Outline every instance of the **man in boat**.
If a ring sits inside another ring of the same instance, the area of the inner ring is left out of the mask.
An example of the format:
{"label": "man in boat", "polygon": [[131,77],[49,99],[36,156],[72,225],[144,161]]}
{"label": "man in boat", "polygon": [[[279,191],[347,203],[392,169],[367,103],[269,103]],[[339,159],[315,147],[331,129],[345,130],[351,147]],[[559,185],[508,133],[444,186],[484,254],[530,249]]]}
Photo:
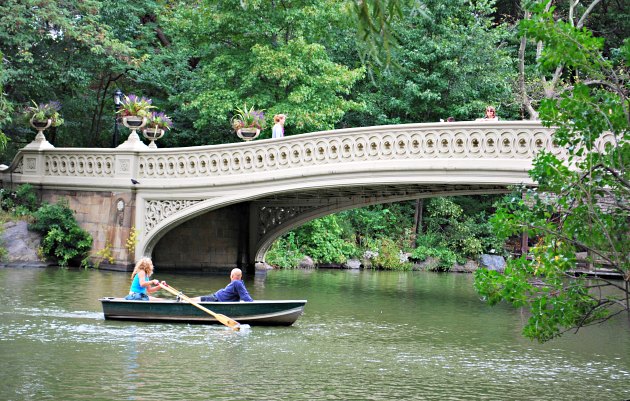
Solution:
{"label": "man in boat", "polygon": [[230,276],[231,282],[223,289],[219,290],[213,294],[192,298],[190,300],[197,302],[237,302],[239,301],[252,302],[253,300],[247,290],[242,280],[242,271],[235,267],[231,272]]}

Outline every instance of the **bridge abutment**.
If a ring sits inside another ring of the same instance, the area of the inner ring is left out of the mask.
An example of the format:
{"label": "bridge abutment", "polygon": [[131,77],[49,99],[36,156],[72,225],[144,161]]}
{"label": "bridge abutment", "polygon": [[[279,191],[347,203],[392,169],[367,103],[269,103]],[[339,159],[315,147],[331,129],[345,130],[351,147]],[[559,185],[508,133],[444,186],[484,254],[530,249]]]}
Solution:
{"label": "bridge abutment", "polygon": [[[92,261],[99,263],[101,267],[113,270],[129,271],[133,269],[134,263],[134,247],[128,248],[128,239],[133,244],[132,234],[135,229],[135,191],[120,192],[102,191],[58,190],[45,189],[40,192],[42,202],[55,203],[61,199],[67,200],[69,208],[73,210],[79,225],[93,236],[93,245],[91,255]],[[100,251],[101,255],[111,255],[111,260],[97,255]]]}

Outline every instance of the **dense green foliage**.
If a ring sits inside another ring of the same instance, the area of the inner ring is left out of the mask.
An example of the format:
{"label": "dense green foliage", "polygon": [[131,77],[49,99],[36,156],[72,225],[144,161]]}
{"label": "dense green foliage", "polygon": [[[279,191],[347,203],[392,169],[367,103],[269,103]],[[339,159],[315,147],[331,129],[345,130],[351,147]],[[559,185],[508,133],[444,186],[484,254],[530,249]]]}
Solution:
{"label": "dense green foliage", "polygon": [[[545,45],[538,65],[544,75],[560,63],[572,71],[571,81],[560,96],[541,101],[540,116],[546,125],[556,127],[556,143],[568,152],[569,162],[565,165],[554,154],[544,153],[537,157],[530,174],[540,187],[527,191],[524,198],[519,194],[506,198],[493,219],[499,235],[510,236],[525,231],[537,241],[529,254],[510,262],[504,275],[480,269],[476,275],[476,289],[492,304],[505,300],[517,307],[528,307],[531,316],[524,330],[526,336],[542,342],[560,335],[567,330],[601,322],[625,310],[630,311],[628,284],[630,277],[630,238],[628,234],[630,186],[630,116],[628,97],[628,62],[630,54],[630,40],[626,39],[622,47],[611,52],[618,57],[604,57],[604,41],[585,29],[577,29],[569,23],[554,20],[554,8],[548,11],[538,6],[532,18],[520,24],[524,32],[543,41]],[[609,268],[621,275],[626,282],[599,278],[589,279],[571,274],[576,265],[576,252],[586,252],[591,263]],[[597,140],[606,132],[612,133],[614,140],[605,150],[596,148]]]}
{"label": "dense green foliage", "polygon": [[[229,123],[234,108],[245,103],[264,109],[269,116],[280,112],[288,115],[285,132],[289,135],[339,127],[406,122],[436,121],[450,114],[461,120],[479,117],[486,103],[495,103],[503,117],[515,116],[516,104],[510,90],[514,72],[508,26],[492,24],[492,3],[472,4],[458,0],[431,1],[421,6],[417,1],[373,0],[362,2],[358,8],[351,1],[321,0],[294,0],[281,2],[232,0],[191,2],[152,1],[116,2],[109,0],[46,2],[32,6],[27,0],[11,0],[0,5],[0,50],[4,55],[0,78],[7,96],[0,96],[0,126],[13,141],[4,158],[7,163],[18,148],[31,140],[35,132],[10,115],[31,102],[61,101],[65,125],[45,132],[48,140],[56,146],[110,146],[114,124],[113,92],[117,87],[126,92],[151,97],[156,106],[174,119],[175,126],[160,142],[162,146],[186,146],[238,141]],[[377,23],[371,27],[362,16],[370,16]],[[270,137],[270,130],[265,130],[259,138]],[[382,68],[386,57],[392,68]]]}
{"label": "dense green foliage", "polygon": [[455,262],[464,263],[467,258],[475,259],[482,253],[501,252],[503,244],[494,234],[486,218],[486,212],[492,210],[493,196],[475,196],[473,202],[470,197],[436,198],[426,203],[426,215],[414,244],[413,223],[416,202],[406,202],[376,205],[342,212],[312,221],[296,229],[279,239],[272,247],[266,256],[267,262],[278,267],[297,267],[304,256],[310,256],[315,263],[343,264],[350,259],[358,259],[365,267],[402,270],[411,268],[408,256],[413,260],[423,261],[432,256],[436,265],[429,265],[430,270],[449,270]]}
{"label": "dense green foliage", "polygon": [[[53,100],[60,101],[66,124],[56,129],[49,129],[46,137],[57,146],[108,146],[113,123],[112,93],[117,82],[121,85],[127,80],[130,72],[139,67],[146,58],[147,47],[142,37],[150,29],[140,21],[143,14],[157,5],[152,1],[122,3],[108,0],[100,0],[52,2],[34,2],[23,0],[8,0],[0,3],[0,50],[4,55],[3,63],[6,71],[4,90],[7,99],[16,112],[33,101],[43,103]],[[13,146],[21,147],[34,137],[34,131],[14,117],[12,124],[5,125],[5,133],[11,137]],[[13,154],[15,148],[10,148],[9,155]]]}
{"label": "dense green foliage", "polygon": [[[7,164],[17,149],[31,140],[35,132],[11,115],[32,101],[60,100],[66,125],[46,131],[47,138],[56,146],[110,146],[114,124],[113,92],[117,87],[126,92],[151,97],[158,108],[174,119],[176,125],[160,142],[162,146],[186,146],[238,141],[229,123],[234,108],[246,103],[266,110],[266,114],[287,113],[286,133],[290,135],[323,129],[393,123],[438,121],[452,115],[457,121],[480,117],[486,104],[496,104],[501,119],[518,118],[525,114],[517,87],[518,34],[512,27],[523,14],[521,8],[504,1],[467,2],[460,0],[366,0],[361,2],[329,0],[286,0],[281,2],[254,0],[232,0],[188,2],[157,0],[124,1],[100,0],[32,3],[26,0],[11,0],[0,3],[0,52],[4,55],[0,71],[0,129],[12,139],[3,161]],[[615,2],[605,0],[591,11],[587,22],[612,44],[604,52],[612,58],[628,30],[627,10]],[[555,13],[563,17],[586,8],[578,3],[570,8],[561,1]],[[544,79],[532,78],[526,82],[536,96],[544,90]],[[531,45],[525,55],[527,72],[531,72],[538,54]],[[260,139],[271,135],[266,129]]]}
{"label": "dense green foliage", "polygon": [[[12,120],[11,115],[13,110],[13,106],[11,102],[7,99],[6,93],[4,91],[4,84],[7,78],[7,74],[5,68],[4,63],[0,63],[0,150],[4,150],[6,148],[8,141],[8,137],[4,133],[2,129],[5,125],[9,124]],[[3,59],[3,55],[0,50],[0,59]]]}
{"label": "dense green foliage", "polygon": [[28,184],[22,184],[14,192],[0,187],[0,208],[5,211],[17,216],[25,216],[30,214],[39,208],[39,200],[32,185]]}
{"label": "dense green foliage", "polygon": [[67,201],[61,200],[55,204],[43,204],[38,210],[33,213],[33,217],[34,221],[29,225],[29,229],[43,234],[42,245],[42,250],[44,254],[57,262],[60,266],[64,267],[72,264],[74,265],[87,263],[86,259],[92,247],[92,236],[78,225],[72,210],[68,207]]}
{"label": "dense green foliage", "polygon": [[424,1],[423,12],[407,13],[395,25],[399,46],[392,54],[391,59],[396,68],[391,68],[371,80],[363,82],[358,93],[358,99],[365,104],[365,111],[348,115],[346,124],[363,126],[415,122],[434,122],[451,116],[458,120],[470,120],[480,116],[487,104],[496,104],[501,118],[512,119],[518,117],[518,103],[514,101],[512,89],[516,71],[511,53],[515,52],[509,41],[510,32],[505,25],[493,25],[490,16],[493,10],[490,3],[472,3],[458,0],[446,1]]}

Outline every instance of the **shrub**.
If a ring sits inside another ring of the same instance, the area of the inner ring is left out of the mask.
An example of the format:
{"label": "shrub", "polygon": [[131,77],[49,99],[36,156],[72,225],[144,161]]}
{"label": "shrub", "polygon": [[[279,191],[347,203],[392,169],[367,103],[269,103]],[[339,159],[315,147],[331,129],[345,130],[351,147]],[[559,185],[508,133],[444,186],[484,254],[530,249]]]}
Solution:
{"label": "shrub", "polygon": [[406,258],[403,258],[401,248],[396,242],[388,238],[382,238],[375,240],[369,242],[370,249],[377,249],[377,252],[372,252],[373,256],[371,259],[371,267],[375,268],[376,267],[389,270],[410,270],[412,265],[406,261]]}
{"label": "shrub", "polygon": [[491,225],[487,223],[485,213],[481,212],[471,217],[464,214],[462,207],[449,198],[435,198],[430,201],[427,207],[427,232],[438,239],[428,246],[449,248],[456,255],[458,260],[469,258],[475,259],[484,252],[489,252],[493,249],[503,249],[503,242],[494,233]]}
{"label": "shrub", "polygon": [[298,267],[300,262],[306,255],[301,253],[297,245],[294,232],[291,232],[275,241],[265,257],[266,261],[271,265],[283,268],[293,268]]}
{"label": "shrub", "polygon": [[329,215],[311,221],[295,230],[295,236],[296,244],[301,252],[313,258],[316,263],[344,263],[349,258],[359,253],[353,243],[343,238],[344,231],[339,223],[339,217],[335,215]]}
{"label": "shrub", "polygon": [[74,217],[73,212],[68,206],[66,200],[62,199],[55,204],[43,204],[33,215],[35,221],[28,226],[32,230],[41,233],[44,237],[42,240],[42,248],[44,255],[56,261],[60,266],[64,267],[70,264],[84,264],[91,249],[92,245],[92,236],[86,231],[80,228]]}
{"label": "shrub", "polygon": [[411,255],[412,258],[417,260],[424,261],[429,257],[435,258],[438,263],[434,266],[429,266],[427,270],[447,271],[451,269],[454,264],[458,261],[457,255],[452,251],[445,247],[429,247],[422,245],[414,250]]}
{"label": "shrub", "polygon": [[4,188],[0,189],[0,207],[4,210],[9,212],[17,216],[24,216],[29,214],[37,209],[39,205],[38,197],[32,185],[28,184],[22,184],[14,191],[10,191]]}

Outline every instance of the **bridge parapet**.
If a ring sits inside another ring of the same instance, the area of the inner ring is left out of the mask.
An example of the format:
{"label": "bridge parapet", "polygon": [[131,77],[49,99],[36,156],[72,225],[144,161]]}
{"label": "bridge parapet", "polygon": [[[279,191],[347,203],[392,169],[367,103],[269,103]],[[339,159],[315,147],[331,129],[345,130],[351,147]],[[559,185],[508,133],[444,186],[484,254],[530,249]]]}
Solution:
{"label": "bridge parapet", "polygon": [[543,149],[560,155],[564,150],[554,146],[551,138],[552,130],[541,126],[538,122],[516,121],[512,122],[471,122],[398,125],[344,129],[287,137],[281,140],[264,140],[246,143],[201,147],[186,148],[185,153],[180,149],[161,149],[151,152],[143,152],[139,157],[138,171],[140,178],[155,179],[214,177],[225,177],[243,174],[259,173],[298,168],[316,168],[321,165],[408,159],[528,159]]}
{"label": "bridge parapet", "polygon": [[564,150],[553,145],[552,130],[532,121],[510,121],[506,122],[469,122],[414,124],[353,128],[292,136],[277,140],[271,139],[245,143],[165,149],[151,149],[139,150],[70,148],[22,149],[4,175],[10,173],[17,182],[47,183],[61,185],[97,187],[131,187],[130,178],[141,180],[158,180],[212,178],[225,178],[241,175],[299,168],[315,169],[322,165],[398,160],[467,159],[530,159],[542,149],[561,155]]}

